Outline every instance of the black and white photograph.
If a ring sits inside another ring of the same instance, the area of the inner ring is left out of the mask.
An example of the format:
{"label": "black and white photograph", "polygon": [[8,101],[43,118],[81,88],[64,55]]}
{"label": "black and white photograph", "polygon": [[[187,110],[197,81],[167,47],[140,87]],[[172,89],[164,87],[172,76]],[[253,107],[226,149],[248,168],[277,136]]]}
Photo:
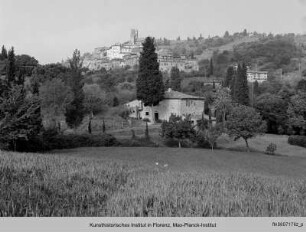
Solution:
{"label": "black and white photograph", "polygon": [[[153,230],[216,231],[222,227],[222,219],[230,219],[238,232],[239,224],[235,224],[235,219],[250,218],[254,220],[268,218],[268,224],[264,231],[283,229],[290,231],[303,231],[306,226],[306,0],[70,0],[0,0],[0,231],[14,231],[3,228],[13,218],[41,218],[55,220],[85,218],[84,231],[107,231],[132,229],[146,231]],[[117,223],[110,224],[112,217]]]}

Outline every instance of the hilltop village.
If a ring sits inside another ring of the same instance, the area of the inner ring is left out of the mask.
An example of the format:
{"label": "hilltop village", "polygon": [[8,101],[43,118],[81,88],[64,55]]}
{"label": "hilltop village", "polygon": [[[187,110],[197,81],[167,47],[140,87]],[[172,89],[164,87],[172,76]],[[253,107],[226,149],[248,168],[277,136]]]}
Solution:
{"label": "hilltop village", "polygon": [[[95,48],[92,53],[85,53],[83,56],[83,66],[88,68],[89,70],[94,71],[104,68],[107,70],[126,67],[130,67],[132,68],[138,65],[139,61],[140,53],[142,50],[142,43],[144,42],[144,38],[139,38],[139,33],[137,29],[131,29],[130,40],[123,43],[117,43],[108,47],[101,47]],[[195,58],[188,57],[185,55],[174,56],[172,52],[166,49],[157,49],[158,59],[160,66],[160,71],[170,73],[172,67],[178,67],[180,71],[189,72],[195,71],[199,71],[199,67],[198,62]]]}
{"label": "hilltop village", "polygon": [[[139,31],[136,29],[131,29],[130,34],[130,38],[128,41],[121,43],[115,43],[109,47],[105,46],[95,48],[93,52],[87,52],[83,54],[83,67],[88,69],[90,71],[97,71],[102,69],[102,68],[108,71],[122,68],[126,68],[136,70],[139,63],[140,54],[143,47],[144,38],[139,37]],[[156,47],[160,71],[167,74],[170,74],[172,68],[177,67],[180,71],[188,74],[197,73],[200,71],[199,59],[192,54],[175,53],[170,49],[163,46],[157,46]],[[268,71],[260,71],[252,69],[248,65],[247,75],[249,83],[257,81],[260,83],[267,80],[268,76]],[[67,67],[70,65],[66,62],[61,63]]]}

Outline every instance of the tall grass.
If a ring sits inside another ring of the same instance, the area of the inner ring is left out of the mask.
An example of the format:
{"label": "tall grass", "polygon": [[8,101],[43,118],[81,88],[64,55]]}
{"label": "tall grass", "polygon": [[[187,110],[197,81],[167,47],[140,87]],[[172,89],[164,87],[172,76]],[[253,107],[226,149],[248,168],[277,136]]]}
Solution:
{"label": "tall grass", "polygon": [[260,176],[234,172],[230,175],[220,172],[187,172],[181,173],[149,166],[140,166],[137,162],[129,163],[114,162],[106,159],[102,160],[65,157],[67,156],[22,154],[2,152],[0,156],[0,216],[306,216],[306,180],[291,180],[273,177]]}
{"label": "tall grass", "polygon": [[109,202],[107,207],[111,216],[178,216],[182,217],[187,216],[195,216],[199,217],[206,216],[212,217],[219,216],[306,216],[306,181],[291,181],[267,177],[253,176],[247,174],[237,173],[227,176],[223,174],[211,173],[183,173],[181,174],[168,172],[164,173],[152,172],[149,175],[139,177],[135,176],[129,178],[124,190],[116,192]]}
{"label": "tall grass", "polygon": [[0,216],[101,216],[106,215],[106,203],[110,195],[126,182],[128,174],[125,166],[110,162],[106,164],[91,160],[67,158],[56,156],[50,156],[46,157],[37,155],[24,154],[2,153],[0,157]]}

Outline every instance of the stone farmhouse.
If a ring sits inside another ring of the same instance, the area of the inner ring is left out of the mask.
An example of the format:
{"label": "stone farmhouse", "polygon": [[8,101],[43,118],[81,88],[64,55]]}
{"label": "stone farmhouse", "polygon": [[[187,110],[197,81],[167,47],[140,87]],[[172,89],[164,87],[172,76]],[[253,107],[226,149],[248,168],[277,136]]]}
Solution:
{"label": "stone farmhouse", "polygon": [[[164,98],[158,105],[153,107],[149,106],[145,106],[140,100],[136,100],[126,103],[126,107],[130,110],[130,118],[143,119],[148,118],[152,123],[152,118],[154,121],[163,120],[169,120],[171,114],[184,117],[190,115],[193,123],[196,124],[196,121],[202,118],[202,114],[204,113],[204,98],[196,96],[189,95],[176,91],[169,89],[165,92]],[[208,119],[208,114],[203,116]]]}

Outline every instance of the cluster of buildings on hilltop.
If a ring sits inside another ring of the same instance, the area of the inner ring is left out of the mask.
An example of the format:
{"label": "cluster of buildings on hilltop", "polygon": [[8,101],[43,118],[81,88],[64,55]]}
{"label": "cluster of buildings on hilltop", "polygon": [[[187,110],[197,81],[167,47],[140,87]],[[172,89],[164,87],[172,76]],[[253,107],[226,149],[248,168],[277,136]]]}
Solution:
{"label": "cluster of buildings on hilltop", "polygon": [[90,70],[98,70],[104,68],[107,70],[125,67],[126,66],[130,66],[132,67],[138,64],[140,53],[142,50],[142,43],[145,39],[138,38],[138,30],[132,28],[130,36],[130,40],[122,44],[117,43],[109,47],[101,47],[95,48],[93,53],[85,53],[84,55],[83,66],[88,68]]}
{"label": "cluster of buildings on hilltop", "polygon": [[[133,67],[139,63],[139,59],[143,46],[144,39],[138,37],[138,30],[132,28],[130,36],[130,40],[122,44],[118,43],[113,45],[109,47],[100,47],[94,49],[93,53],[85,53],[84,55],[83,66],[86,67],[90,70],[98,70],[104,68],[107,70],[125,67],[128,66]],[[199,70],[199,66],[196,59],[190,59],[185,56],[176,57],[169,51],[161,50],[157,51],[158,57],[158,61],[160,65],[160,70],[163,72],[170,72],[172,67],[178,67],[180,71],[190,72]]]}
{"label": "cluster of buildings on hilltop", "polygon": [[195,71],[199,71],[199,68],[198,61],[195,59],[188,58],[184,55],[178,56],[174,56],[173,53],[167,50],[163,49],[157,51],[160,71],[169,73],[173,67],[177,67],[180,71],[189,72]]}

